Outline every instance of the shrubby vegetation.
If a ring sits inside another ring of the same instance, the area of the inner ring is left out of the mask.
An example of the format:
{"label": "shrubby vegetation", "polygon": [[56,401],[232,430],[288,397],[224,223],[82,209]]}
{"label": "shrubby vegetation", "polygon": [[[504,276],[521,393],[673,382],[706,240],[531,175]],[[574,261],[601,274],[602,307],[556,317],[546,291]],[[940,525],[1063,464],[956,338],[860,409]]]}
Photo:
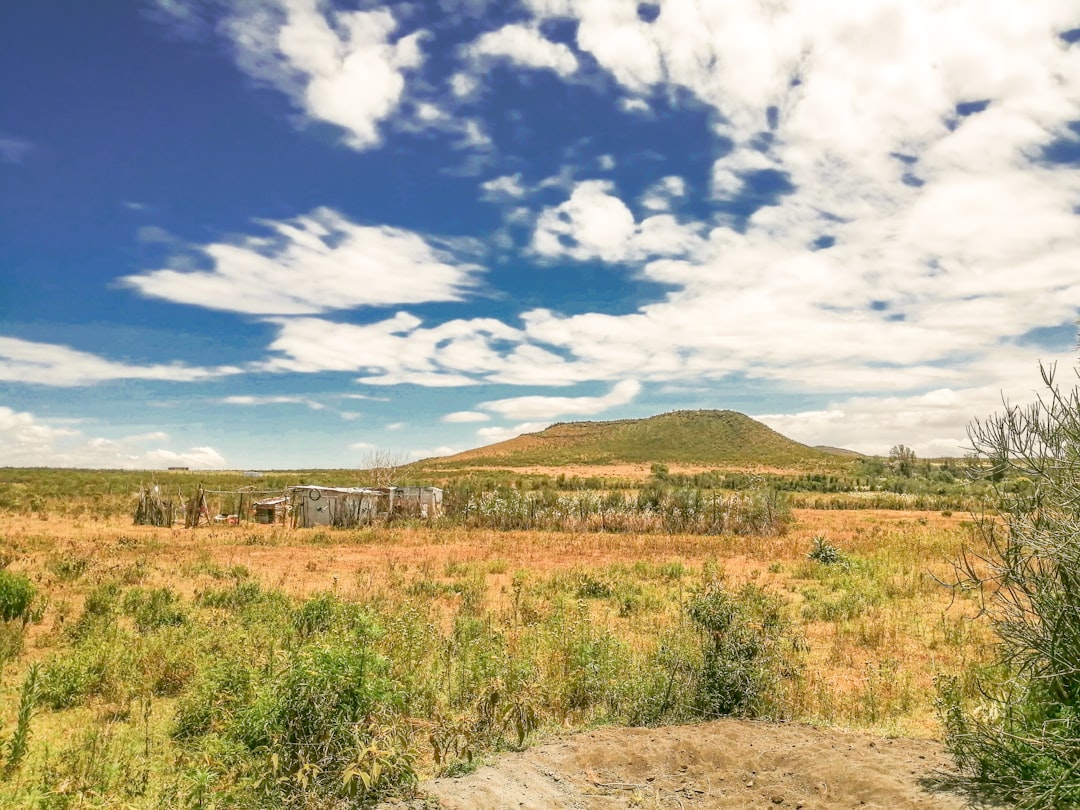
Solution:
{"label": "shrubby vegetation", "polygon": [[[982,546],[971,549],[959,562],[957,588],[978,591],[984,598],[983,608],[1000,636],[997,664],[967,684],[956,678],[943,680],[941,703],[949,746],[971,786],[1024,808],[1080,807],[1080,511],[1080,390],[1063,391],[1055,382],[1053,372],[1044,370],[1044,398],[1029,407],[1008,406],[1003,413],[972,425],[970,434],[977,455],[985,461],[984,475],[995,489],[997,510],[980,522]],[[1010,481],[1026,481],[1028,486],[1005,486]]]}
{"label": "shrubby vegetation", "polygon": [[[56,808],[93,806],[241,808],[357,806],[410,787],[421,772],[462,773],[490,752],[521,746],[545,732],[611,722],[646,725],[734,715],[900,728],[923,698],[902,649],[907,643],[931,650],[935,662],[977,659],[978,630],[946,603],[925,567],[954,547],[958,522],[933,517],[861,513],[852,530],[791,532],[791,506],[949,510],[977,502],[981,488],[1029,498],[1033,484],[994,461],[983,463],[990,480],[970,486],[960,464],[915,460],[906,472],[882,459],[857,459],[798,473],[675,472],[655,463],[647,481],[490,471],[447,474],[445,518],[344,531],[222,526],[199,532],[97,529],[93,518],[128,516],[146,473],[0,470],[0,508],[43,518],[11,522],[57,532],[53,538],[0,539],[0,691],[0,806]],[[287,543],[307,559],[288,573],[331,587],[319,556],[381,543],[389,550],[376,587],[335,570],[331,589],[297,598],[296,581],[259,576],[259,555]],[[219,489],[318,482],[354,483],[349,471],[277,473],[255,481],[237,474],[158,474],[155,481],[165,492],[191,491],[198,481]],[[456,561],[447,550],[482,543],[487,553],[517,560]],[[80,547],[61,532],[85,519],[90,524]],[[718,556],[740,559],[737,583],[724,576]],[[833,666],[848,668],[842,689],[829,678]],[[850,518],[818,513],[820,527]],[[957,695],[971,696],[971,680],[960,680]],[[569,548],[588,566],[568,567]],[[48,628],[33,626],[49,604]],[[415,468],[408,483],[431,483]],[[548,568],[548,549],[565,556]],[[936,598],[941,615],[925,609]]]}
{"label": "shrubby vegetation", "polygon": [[570,497],[561,496],[552,490],[529,492],[506,488],[483,492],[455,491],[448,501],[448,521],[460,521],[469,526],[499,529],[537,529],[567,531],[617,531],[752,535],[766,536],[783,533],[791,522],[791,514],[786,502],[775,490],[759,487],[729,494],[719,491],[694,488],[674,488],[655,481],[649,483],[634,495],[615,491],[605,493],[585,493]]}
{"label": "shrubby vegetation", "polygon": [[[80,614],[55,630],[54,651],[28,673],[16,727],[9,739],[0,735],[0,764],[19,777],[0,789],[0,797],[32,806],[76,808],[101,797],[142,807],[329,807],[336,801],[359,804],[414,785],[420,758],[451,774],[472,767],[483,753],[524,744],[538,728],[606,722],[654,724],[728,715],[782,717],[785,685],[799,680],[801,646],[780,598],[755,585],[728,589],[718,569],[710,566],[692,586],[685,566],[675,564],[567,572],[540,578],[521,572],[514,576],[512,603],[505,611],[492,609],[476,571],[455,569],[451,585],[423,575],[401,586],[399,601],[360,604],[327,591],[297,602],[235,570],[187,600],[172,590],[107,581],[91,586]],[[94,726],[48,759],[25,764],[33,708],[38,705],[51,712],[92,710],[108,723]],[[608,621],[597,621],[597,611],[611,611],[632,626],[654,626],[657,615],[674,608],[657,637],[633,642]],[[150,724],[158,706],[167,706],[168,759]],[[692,587],[683,608],[676,607],[662,589]],[[448,625],[434,596],[454,600]]]}
{"label": "shrubby vegetation", "polygon": [[[667,522],[679,525],[680,500],[699,502],[698,512],[711,510],[714,499],[729,499],[737,493],[774,493],[785,496],[789,505],[805,508],[967,510],[976,509],[989,490],[990,481],[970,480],[966,463],[947,459],[938,462],[911,459],[908,467],[873,456],[839,460],[834,467],[824,471],[752,473],[718,469],[692,473],[669,472],[667,465],[655,463],[648,481],[576,475],[520,474],[498,469],[457,471],[427,470],[415,464],[402,472],[401,484],[436,484],[446,488],[446,509],[459,520],[473,514],[478,501],[509,497],[538,503],[551,513],[542,518],[553,526],[568,523],[571,504],[550,511],[555,500],[569,501],[581,513],[639,512],[642,497],[656,509],[662,502],[674,518]],[[199,483],[210,489],[234,491],[244,487],[275,492],[289,485],[310,484],[360,485],[368,483],[365,470],[338,470],[274,472],[255,479],[231,472],[163,472],[101,471],[0,468],[0,511],[92,518],[130,517],[135,510],[141,488],[150,482],[158,486],[163,496],[191,497]],[[1005,473],[1004,487],[1019,485]],[[709,528],[718,521],[693,518]],[[652,524],[663,531],[663,519]],[[235,505],[227,502],[222,507],[228,511]]]}

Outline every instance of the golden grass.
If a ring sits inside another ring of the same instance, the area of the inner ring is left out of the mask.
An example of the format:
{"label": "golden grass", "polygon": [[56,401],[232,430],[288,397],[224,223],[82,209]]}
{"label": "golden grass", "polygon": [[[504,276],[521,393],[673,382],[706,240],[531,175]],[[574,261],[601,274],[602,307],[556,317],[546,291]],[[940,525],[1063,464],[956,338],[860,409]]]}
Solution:
{"label": "golden grass", "polygon": [[[167,585],[188,599],[241,567],[262,584],[299,596],[332,589],[347,599],[401,602],[414,583],[481,582],[485,609],[500,614],[514,609],[515,579],[537,589],[561,576],[625,577],[640,584],[650,605],[648,621],[627,620],[610,601],[590,604],[591,620],[616,629],[631,643],[649,643],[645,636],[677,618],[684,597],[706,568],[721,570],[729,584],[753,582],[785,597],[806,641],[806,675],[787,695],[793,717],[811,722],[870,728],[911,736],[935,736],[939,732],[933,708],[934,680],[939,673],[955,673],[986,658],[991,637],[985,627],[973,619],[975,604],[957,599],[934,578],[946,579],[968,531],[963,517],[920,512],[796,510],[794,528],[782,537],[765,538],[473,530],[396,526],[349,531],[297,530],[251,525],[192,530],[131,526],[126,521],[7,515],[0,517],[0,552],[14,557],[9,570],[26,572],[51,601],[41,624],[30,627],[26,653],[2,672],[3,724],[23,665],[49,655],[56,629],[77,615],[92,583],[107,580],[150,586]],[[851,575],[806,561],[815,536],[822,536],[858,564]],[[654,567],[680,564],[688,575],[654,583],[645,569],[634,571],[635,562]],[[448,588],[430,597],[451,618],[462,597]],[[822,619],[822,610],[843,614]]]}

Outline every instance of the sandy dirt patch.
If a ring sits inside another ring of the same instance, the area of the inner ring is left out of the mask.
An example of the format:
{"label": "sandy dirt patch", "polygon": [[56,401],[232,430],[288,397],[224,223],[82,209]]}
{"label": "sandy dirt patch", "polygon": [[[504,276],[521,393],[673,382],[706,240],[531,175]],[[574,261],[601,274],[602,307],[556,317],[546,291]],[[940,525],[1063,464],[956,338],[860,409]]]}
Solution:
{"label": "sandy dirt patch", "polygon": [[814,810],[834,808],[939,808],[947,810],[969,806],[963,797],[935,788],[936,778],[949,771],[950,764],[940,745],[926,740],[892,739],[792,724],[777,724],[730,719],[695,725],[640,729],[604,728],[550,742],[519,753],[504,754],[465,777],[435,779],[419,786],[424,799],[386,804],[382,807],[438,807],[448,810],[600,810],[610,808],[689,808],[700,810],[728,808],[764,808]]}

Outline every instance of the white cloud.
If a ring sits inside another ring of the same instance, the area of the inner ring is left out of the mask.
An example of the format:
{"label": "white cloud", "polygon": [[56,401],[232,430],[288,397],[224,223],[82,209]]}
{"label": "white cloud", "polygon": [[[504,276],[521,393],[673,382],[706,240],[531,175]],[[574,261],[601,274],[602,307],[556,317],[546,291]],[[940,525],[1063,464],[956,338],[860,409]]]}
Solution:
{"label": "white cloud", "polygon": [[110,380],[131,379],[188,382],[204,381],[241,373],[242,369],[234,366],[194,367],[179,363],[168,364],[138,365],[112,361],[61,345],[35,342],[0,336],[0,381],[57,386],[89,385]]}
{"label": "white cloud", "polygon": [[459,411],[446,414],[441,419],[442,422],[449,423],[469,423],[489,421],[491,417],[487,414],[476,411]]}
{"label": "white cloud", "polygon": [[318,401],[297,396],[285,395],[257,396],[249,395],[235,395],[226,397],[221,400],[223,404],[250,406],[257,406],[287,404],[293,404],[302,405],[312,410],[325,410],[326,406]]}
{"label": "white cloud", "polygon": [[645,193],[641,202],[642,206],[648,210],[661,212],[670,210],[674,199],[686,196],[686,185],[684,179],[678,176],[666,176],[652,185]]}
{"label": "white cloud", "polygon": [[27,412],[19,412],[0,405],[0,458],[8,466],[37,466],[124,469],[158,469],[170,466],[185,466],[197,469],[221,469],[226,467],[226,460],[212,447],[195,447],[182,451],[161,448],[147,449],[146,444],[168,441],[169,436],[160,432],[137,434],[114,439],[88,436],[79,430],[40,419]]}
{"label": "white cloud", "polygon": [[[717,131],[735,144],[713,167],[711,182],[718,197],[768,193],[747,186],[752,174],[771,169],[791,185],[744,222],[718,220],[703,241],[694,225],[654,217],[639,223],[607,184],[579,183],[568,201],[541,214],[532,246],[540,255],[630,264],[635,275],[671,286],[671,292],[631,313],[561,315],[542,309],[524,313],[524,343],[557,354],[563,362],[551,368],[571,379],[708,380],[738,374],[804,390],[918,393],[965,379],[964,391],[1009,382],[987,367],[1007,354],[1033,363],[1037,350],[1016,347],[1016,341],[1031,329],[1070,323],[1080,314],[1080,238],[1075,211],[1080,199],[1080,170],[1041,161],[1041,149],[1070,132],[1066,123],[1080,118],[1080,47],[1067,47],[1055,33],[1080,26],[1076,4],[1044,1],[1019,11],[1013,3],[941,4],[887,0],[858,4],[714,4],[669,0],[652,24],[638,19],[634,3],[597,0],[532,0],[538,18],[571,17],[579,21],[577,44],[632,93],[685,89],[716,111]],[[986,110],[962,118],[957,103],[986,99]],[[642,207],[662,212],[667,201],[647,192]]]}
{"label": "white cloud", "polygon": [[527,194],[527,189],[521,184],[521,173],[511,175],[501,176],[481,183],[481,189],[483,190],[485,199],[500,200],[508,198],[519,198]]}
{"label": "white cloud", "polygon": [[640,260],[650,256],[683,255],[698,249],[704,243],[695,228],[680,224],[670,215],[652,216],[638,223],[625,203],[612,193],[613,186],[609,181],[590,180],[578,183],[566,202],[542,212],[537,222],[532,244],[536,252],[545,257],[567,256],[579,260],[598,259],[609,262]]}
{"label": "white cloud", "polygon": [[462,99],[468,98],[475,93],[478,88],[480,83],[479,78],[470,73],[460,72],[452,75],[449,81],[451,91],[457,98]]}
{"label": "white cloud", "polygon": [[[925,446],[953,440],[982,396],[1028,378],[1039,351],[1017,345],[1031,329],[1070,323],[1080,314],[1080,238],[1075,211],[1080,199],[1080,171],[1046,164],[1040,153],[1080,117],[1080,46],[1067,47],[1055,33],[1080,26],[1080,11],[1068,0],[939,4],[925,0],[870,0],[864,3],[707,3],[667,0],[655,22],[642,21],[629,0],[530,0],[536,19],[518,27],[530,31],[552,17],[577,19],[577,44],[622,86],[624,111],[649,112],[645,99],[688,93],[712,110],[715,132],[734,144],[705,177],[687,179],[726,200],[752,193],[762,206],[746,221],[681,222],[664,213],[686,190],[685,179],[668,177],[641,197],[641,209],[661,214],[638,219],[609,183],[561,174],[547,183],[568,188],[568,200],[539,213],[531,246],[540,257],[616,263],[638,278],[666,285],[668,292],[628,314],[524,312],[519,326],[477,319],[427,327],[408,314],[362,328],[305,318],[281,324],[270,368],[358,370],[370,383],[566,385],[586,381],[706,382],[737,374],[785,388],[835,392],[837,413],[857,414],[854,391],[887,407],[923,408],[927,392],[951,390],[957,398],[949,429],[917,439]],[[789,183],[782,197],[753,188],[755,172],[774,171]],[[511,175],[489,181],[488,193],[514,194],[521,182]],[[450,81],[465,96],[475,91],[475,75],[461,73]],[[985,111],[958,116],[957,103],[987,100]]]}
{"label": "white cloud", "polygon": [[641,384],[635,380],[625,380],[616,384],[607,395],[595,397],[572,397],[526,396],[496,400],[480,403],[479,407],[499,414],[504,417],[518,419],[551,419],[566,415],[594,415],[620,405],[626,404],[634,400],[641,390]]}
{"label": "white cloud", "polygon": [[[755,417],[781,433],[806,444],[840,446],[869,454],[885,455],[894,444],[907,444],[923,457],[964,455],[970,449],[965,429],[972,420],[1000,412],[1004,402],[1022,405],[1033,401],[1043,388],[1037,363],[1028,351],[1013,349],[950,372],[942,387],[910,395],[860,395],[837,400],[820,410],[785,414],[768,414]],[[1071,358],[1044,353],[1041,361],[1044,366],[1066,369],[1071,366]],[[1059,374],[1057,382],[1067,388],[1077,382],[1071,374]]]}
{"label": "white cloud", "polygon": [[368,371],[367,383],[377,376],[416,377],[447,375],[467,383],[501,368],[507,363],[496,346],[503,341],[518,342],[521,332],[493,319],[454,320],[429,328],[424,328],[420,319],[405,312],[399,312],[392,318],[366,325],[342,324],[315,318],[278,319],[279,333],[269,350],[280,355],[267,363],[263,370],[302,372],[331,371]]}
{"label": "white cloud", "polygon": [[652,109],[644,99],[635,97],[624,97],[619,100],[618,105],[623,112],[630,113],[643,114],[647,115],[651,113]]}
{"label": "white cloud", "polygon": [[322,207],[296,220],[263,222],[273,233],[267,237],[248,236],[236,242],[211,244],[200,249],[212,268],[208,270],[157,269],[126,277],[122,281],[148,296],[215,309],[255,314],[311,314],[336,309],[397,304],[460,300],[480,269],[476,264],[456,262],[448,249],[439,249],[416,233],[394,228],[355,225],[337,212]]}
{"label": "white cloud", "polygon": [[504,59],[520,66],[536,69],[549,69],[564,77],[577,72],[578,62],[573,53],[566,45],[550,41],[534,28],[521,25],[507,25],[501,29],[483,34],[466,48],[468,55],[477,60],[495,58]]}
{"label": "white cloud", "polygon": [[714,195],[718,197],[733,197],[743,190],[746,176],[752,172],[768,170],[776,171],[780,168],[779,164],[762,151],[751,148],[739,148],[716,160],[713,166],[712,185]]}
{"label": "white cloud", "polygon": [[354,450],[368,450],[375,449],[376,445],[372,444],[372,443],[360,441],[349,444],[349,449]]}
{"label": "white cloud", "polygon": [[405,73],[420,66],[423,61],[419,46],[423,31],[392,39],[399,25],[389,9],[342,11],[332,10],[317,0],[269,0],[258,3],[241,3],[230,7],[232,14],[223,27],[235,45],[238,63],[251,76],[270,83],[287,94],[309,118],[339,126],[347,133],[346,142],[355,149],[366,149],[380,144],[379,125],[396,112],[405,92]]}

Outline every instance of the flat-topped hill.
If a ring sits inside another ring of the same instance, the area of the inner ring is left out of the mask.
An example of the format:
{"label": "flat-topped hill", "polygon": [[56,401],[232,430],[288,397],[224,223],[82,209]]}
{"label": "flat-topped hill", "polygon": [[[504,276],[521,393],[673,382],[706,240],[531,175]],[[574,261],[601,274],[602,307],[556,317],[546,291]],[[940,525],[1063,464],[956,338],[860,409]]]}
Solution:
{"label": "flat-topped hill", "polygon": [[603,465],[626,463],[652,463],[738,467],[806,468],[811,467],[834,467],[845,461],[839,455],[797,443],[744,414],[728,410],[673,411],[644,419],[558,423],[544,430],[425,463],[432,467],[471,466],[522,467],[526,466]]}

